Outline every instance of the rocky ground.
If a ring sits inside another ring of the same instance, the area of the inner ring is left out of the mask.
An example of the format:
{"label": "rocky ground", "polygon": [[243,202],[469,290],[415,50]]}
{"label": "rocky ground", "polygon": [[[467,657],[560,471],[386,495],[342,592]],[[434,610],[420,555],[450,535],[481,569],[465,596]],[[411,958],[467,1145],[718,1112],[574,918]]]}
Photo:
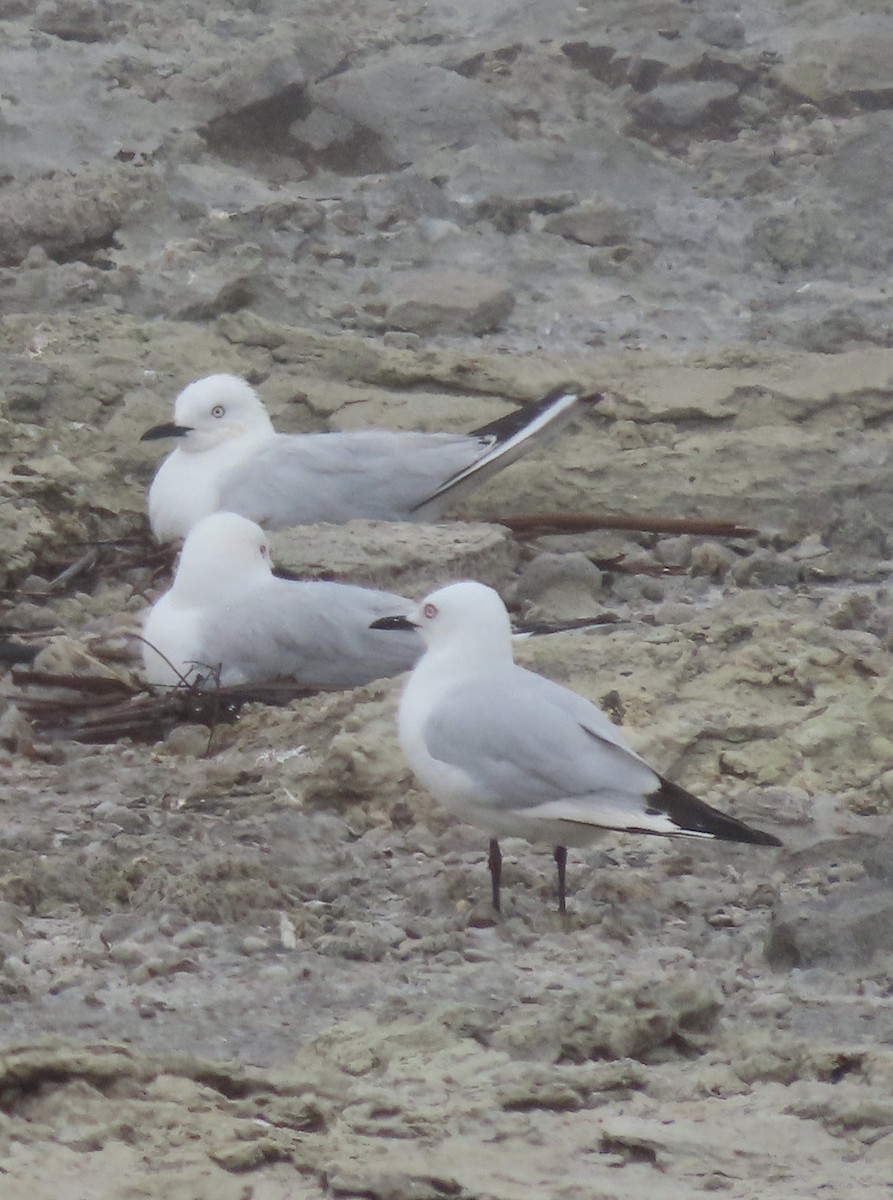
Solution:
{"label": "rocky ground", "polygon": [[[600,702],[663,774],[785,840],[783,851],[610,837],[570,861],[568,920],[557,917],[549,848],[506,842],[505,914],[492,919],[482,833],[456,825],[413,785],[393,736],[398,681],[243,711],[235,724],[183,723],[158,739],[83,745],[39,724],[10,673],[2,681],[0,879],[0,1166],[3,1198],[488,1200],[889,1196],[892,1157],[893,745],[890,434],[893,401],[890,305],[893,40],[887,4],[771,0],[742,7],[664,0],[294,3],[264,0],[226,10],[201,0],[0,0],[0,361],[0,622],[4,637],[44,648],[37,666],[138,679],[134,630],[170,565],[149,543],[143,510],[158,448],[137,441],[191,378],[231,369],[257,384],[281,429],[471,428],[569,378],[606,392],[606,400],[550,448],[517,464],[466,501],[472,527],[300,531],[275,538],[274,557],[303,573],[372,582],[411,594],[470,572],[498,586],[517,613],[546,619],[609,611],[613,625],[523,643],[518,658]],[[609,531],[517,541],[494,520],[543,511],[726,519],[760,531],[731,538]]]}

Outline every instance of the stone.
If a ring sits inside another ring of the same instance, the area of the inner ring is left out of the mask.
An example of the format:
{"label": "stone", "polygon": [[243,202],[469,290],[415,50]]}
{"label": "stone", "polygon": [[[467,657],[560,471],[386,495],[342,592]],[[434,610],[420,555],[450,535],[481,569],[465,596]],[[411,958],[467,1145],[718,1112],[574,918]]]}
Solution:
{"label": "stone", "polygon": [[632,231],[633,223],[627,211],[619,206],[607,203],[591,202],[549,216],[544,223],[545,230],[588,246],[615,246],[627,241]]}
{"label": "stone", "polygon": [[326,1170],[326,1191],[334,1197],[343,1199],[364,1197],[370,1200],[471,1200],[470,1194],[452,1177],[420,1175],[413,1175],[401,1172],[383,1173],[368,1167],[362,1171],[333,1164]]}
{"label": "stone", "polygon": [[316,153],[319,164],[357,175],[392,171],[416,161],[428,151],[485,142],[498,134],[503,116],[502,106],[485,85],[433,64],[389,60],[385,65],[372,65],[336,74],[311,88],[312,110],[291,124],[291,137]]}
{"label": "stone", "polygon": [[608,275],[629,279],[639,274],[651,264],[656,256],[656,248],[644,241],[634,241],[630,242],[596,247],[588,257],[589,271],[596,275]]}
{"label": "stone", "polygon": [[583,616],[590,605],[595,612],[604,601],[603,573],[581,552],[540,554],[524,567],[512,590],[513,601],[517,605],[534,605],[538,614],[553,620],[563,620]]}
{"label": "stone", "polygon": [[752,244],[759,254],[785,271],[801,268],[809,268],[824,260],[835,244],[829,223],[823,214],[797,207],[789,212],[767,216],[755,221],[751,233]]}
{"label": "stone", "polygon": [[632,101],[630,107],[637,125],[643,129],[649,129],[662,134],[684,132],[714,134],[730,129],[737,107],[739,88],[733,83],[706,80],[701,81],[661,84],[645,95]]}
{"label": "stone", "polygon": [[501,1025],[493,1037],[493,1045],[515,1056],[529,1055],[533,1047],[543,1061],[578,1064],[631,1058],[647,1061],[662,1054],[674,1055],[705,1047],[712,1037],[722,1005],[712,982],[693,973],[649,981],[646,988],[627,982],[620,988],[559,996],[547,1011],[522,1011],[514,1021]]}
{"label": "stone", "polygon": [[503,526],[467,522],[433,525],[357,520],[342,526],[320,525],[277,531],[273,536],[273,557],[279,568],[302,578],[332,578],[332,572],[325,564],[338,563],[338,580],[414,596],[426,593],[433,586],[472,577],[500,590],[508,584],[518,559],[518,546]]}
{"label": "stone", "polygon": [[[849,213],[855,211],[870,213],[886,212],[889,196],[893,190],[893,135],[887,111],[864,113],[859,124],[859,133],[835,148],[834,152],[817,161],[816,168],[820,176],[826,176],[830,186],[843,201]],[[872,236],[870,242],[872,253],[876,253],[877,241],[881,231],[879,227]]]}
{"label": "stone", "polygon": [[255,297],[255,280],[251,271],[223,277],[213,273],[190,273],[189,279],[179,298],[172,303],[173,315],[183,321],[197,321],[210,320],[223,314],[235,312],[249,305]]}
{"label": "stone", "polygon": [[97,0],[57,0],[35,16],[34,27],[63,40],[88,43],[112,40],[121,27],[108,20],[108,15]]}
{"label": "stone", "polygon": [[[278,140],[287,135],[289,123],[308,107],[305,91],[309,81],[334,69],[344,54],[345,44],[335,35],[319,29],[306,28],[300,31],[276,32],[248,41],[234,39],[219,54],[195,55],[190,61],[188,70],[173,76],[165,89],[172,98],[186,101],[198,111],[206,114],[210,124],[201,132],[215,144],[236,135]],[[235,146],[222,147],[231,153]]]}
{"label": "stone", "polygon": [[692,561],[693,549],[693,538],[687,534],[661,538],[656,545],[654,553],[659,562],[668,566],[682,568],[688,568]]}
{"label": "stone", "polygon": [[207,726],[198,724],[186,724],[178,726],[171,730],[164,741],[165,750],[170,754],[177,757],[199,758],[206,754],[210,743],[211,731]]}
{"label": "stone", "polygon": [[799,581],[799,565],[791,559],[771,552],[759,550],[736,562],[731,571],[731,576],[739,586],[761,586],[772,585],[793,586]]}
{"label": "stone", "polygon": [[385,317],[386,325],[392,329],[429,334],[457,335],[463,333],[482,334],[497,328],[511,312],[515,302],[510,284],[497,278],[461,270],[446,270],[412,273],[406,273],[394,286]]}
{"label": "stone", "polygon": [[786,324],[785,339],[789,344],[820,354],[834,354],[860,343],[889,344],[890,338],[889,324],[883,314],[883,305],[873,312],[865,305],[856,301],[851,304],[831,308],[819,317],[811,315],[804,320],[789,318]]}
{"label": "stone", "polygon": [[13,183],[0,192],[0,265],[21,263],[36,242],[50,255],[69,255],[78,248],[110,240],[130,209],[150,189],[151,177],[134,167],[112,163],[68,172],[62,171],[23,184]]}
{"label": "stone", "polygon": [[780,968],[855,965],[869,963],[878,951],[887,952],[893,950],[893,899],[888,888],[869,883],[841,887],[827,895],[815,899],[799,900],[780,900],[775,907],[765,949],[766,956],[771,965]]}
{"label": "stone", "polygon": [[739,560],[733,551],[721,543],[712,541],[704,541],[693,546],[690,563],[690,571],[692,575],[698,577],[703,576],[715,580],[721,580],[728,574],[730,570]]}
{"label": "stone", "polygon": [[744,44],[746,31],[744,22],[739,12],[733,11],[707,13],[697,22],[695,29],[699,36],[710,45],[725,49],[736,48]]}
{"label": "stone", "polygon": [[863,109],[888,108],[891,83],[890,64],[893,54],[893,42],[888,27],[861,36],[851,28],[843,30],[840,38],[829,38],[827,25],[822,36],[803,40],[794,45],[774,71],[779,82],[784,88],[822,108],[840,112],[851,105],[859,104]]}

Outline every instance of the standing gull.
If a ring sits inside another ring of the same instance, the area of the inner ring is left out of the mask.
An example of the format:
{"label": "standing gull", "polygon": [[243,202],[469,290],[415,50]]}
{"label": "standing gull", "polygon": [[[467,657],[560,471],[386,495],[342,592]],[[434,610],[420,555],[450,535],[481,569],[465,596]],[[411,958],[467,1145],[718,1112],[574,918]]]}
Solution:
{"label": "standing gull", "polygon": [[595,705],[575,693],[513,663],[509,617],[497,592],[477,582],[460,582],[433,592],[413,610],[374,621],[375,630],[419,631],[427,649],[408,680],[400,702],[398,723],[401,748],[411,768],[433,796],[460,818],[489,831],[493,907],[500,909],[501,837],[516,836],[552,844],[558,871],[559,911],[565,912],[566,847],[591,843],[602,830],[715,839],[778,846],[780,840],[720,812],[656,773],[628,744],[622,734]]}
{"label": "standing gull", "polygon": [[172,586],[149,611],[143,628],[143,657],[146,676],[152,685],[172,686],[182,683],[218,682],[225,686],[290,677],[307,686],[357,686],[407,670],[417,661],[423,646],[417,631],[410,629],[398,638],[369,628],[376,616],[413,608],[411,601],[392,593],[327,581],[291,581],[274,576],[264,531],[254,523],[233,513],[215,513],[201,519],[187,535]]}
{"label": "standing gull", "polygon": [[270,529],[325,521],[340,524],[356,518],[408,521],[436,521],[444,507],[462,492],[513,461],[547,434],[556,431],[583,403],[601,398],[560,387],[540,400],[467,434],[375,431],[289,435],[276,432],[260,398],[246,380],[219,373],[188,385],[175,400],[174,420],[147,430],[141,440],[177,438],[180,443],[159,468],[149,491],[149,519],[154,536],[161,542],[181,540],[200,517],[220,510],[236,512]]}

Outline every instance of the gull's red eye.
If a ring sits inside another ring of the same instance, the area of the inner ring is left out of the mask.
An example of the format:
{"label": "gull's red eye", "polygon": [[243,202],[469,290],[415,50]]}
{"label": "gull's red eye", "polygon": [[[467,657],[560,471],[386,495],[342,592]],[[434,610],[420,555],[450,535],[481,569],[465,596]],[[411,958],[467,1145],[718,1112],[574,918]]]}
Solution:
{"label": "gull's red eye", "polygon": [[423,606],[423,615],[428,619],[433,619],[438,613],[438,609],[435,604],[428,602]]}
{"label": "gull's red eye", "polygon": [[266,557],[268,552],[268,548],[266,544],[262,544],[260,547],[261,556]]}

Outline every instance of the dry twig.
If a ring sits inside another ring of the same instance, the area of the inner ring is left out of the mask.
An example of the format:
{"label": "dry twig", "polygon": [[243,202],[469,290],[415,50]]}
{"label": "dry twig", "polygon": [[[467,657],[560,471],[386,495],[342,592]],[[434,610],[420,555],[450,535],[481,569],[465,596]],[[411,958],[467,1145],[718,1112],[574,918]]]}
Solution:
{"label": "dry twig", "polygon": [[686,518],[666,518],[638,515],[600,515],[580,513],[538,513],[495,518],[499,524],[506,526],[517,537],[528,538],[557,533],[575,533],[602,530],[625,530],[636,532],[678,534],[719,537],[752,537],[758,534],[758,529],[733,521]]}

